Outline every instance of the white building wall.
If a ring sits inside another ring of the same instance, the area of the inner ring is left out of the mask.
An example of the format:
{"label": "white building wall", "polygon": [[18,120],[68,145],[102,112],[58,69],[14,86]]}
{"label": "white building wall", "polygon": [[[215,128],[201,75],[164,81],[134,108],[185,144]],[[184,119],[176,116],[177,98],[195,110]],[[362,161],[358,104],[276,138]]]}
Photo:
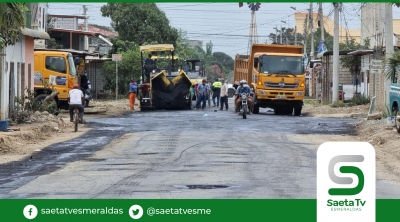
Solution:
{"label": "white building wall", "polygon": [[[18,69],[17,67],[18,63],[21,63],[25,61],[25,39],[26,38],[22,37],[20,42],[17,42],[15,45],[6,47],[5,50],[6,55],[5,57],[4,70],[0,72],[3,73],[1,80],[1,91],[2,89],[1,98],[1,107],[5,107],[7,108],[2,108],[1,119],[5,119],[9,117],[9,110],[8,108],[10,104],[10,79],[12,74],[14,78],[14,95],[16,96],[21,95],[21,91],[16,91],[21,88],[21,78],[18,77],[17,73]],[[14,72],[10,74],[11,68],[11,63],[14,62]]]}
{"label": "white building wall", "polygon": [[[36,4],[32,4],[31,8],[32,16],[32,25],[36,25],[31,27],[33,28],[32,29],[38,30],[46,32],[47,30],[47,20],[48,8],[48,4],[46,3],[34,3]],[[35,48],[45,48],[45,40],[37,39],[39,40],[34,40],[34,44]]]}
{"label": "white building wall", "polygon": [[361,83],[361,90],[359,91],[363,96],[368,97],[369,95],[369,90],[368,75],[370,67],[369,68],[370,64],[371,55],[363,55],[361,58],[361,73],[363,76],[364,81],[362,82]]}
{"label": "white building wall", "polygon": [[[22,94],[21,90],[19,91],[16,90],[21,89],[21,72],[18,77],[17,73],[18,69],[17,67],[18,63],[22,63],[25,62],[25,36],[21,37],[21,42],[16,43],[14,46],[8,46],[6,49],[6,65],[7,69],[6,74],[9,79],[10,75],[14,75],[14,94],[17,96]],[[14,65],[14,73],[10,73],[11,69],[11,64],[13,61]],[[8,78],[8,82],[10,81]]]}

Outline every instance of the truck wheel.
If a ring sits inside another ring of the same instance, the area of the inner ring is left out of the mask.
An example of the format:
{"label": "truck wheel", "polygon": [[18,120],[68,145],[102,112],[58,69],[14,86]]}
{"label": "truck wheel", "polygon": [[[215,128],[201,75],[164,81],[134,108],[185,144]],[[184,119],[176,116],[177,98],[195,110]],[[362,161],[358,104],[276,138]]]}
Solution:
{"label": "truck wheel", "polygon": [[302,105],[298,105],[294,106],[294,115],[296,116],[300,116],[301,114],[302,109]]}
{"label": "truck wheel", "polygon": [[400,122],[399,122],[400,120],[400,116],[397,115],[400,115],[398,108],[396,107],[394,111],[394,120],[396,129],[399,134],[400,132]]}
{"label": "truck wheel", "polygon": [[235,89],[233,88],[229,88],[228,91],[228,97],[231,98],[235,95]]}
{"label": "truck wheel", "polygon": [[293,111],[293,107],[289,107],[291,108],[287,108],[283,109],[283,115],[292,115]]}
{"label": "truck wheel", "polygon": [[89,100],[85,100],[85,108],[89,107]]}
{"label": "truck wheel", "polygon": [[254,104],[253,109],[253,114],[259,114],[259,112],[260,106],[258,104]]}

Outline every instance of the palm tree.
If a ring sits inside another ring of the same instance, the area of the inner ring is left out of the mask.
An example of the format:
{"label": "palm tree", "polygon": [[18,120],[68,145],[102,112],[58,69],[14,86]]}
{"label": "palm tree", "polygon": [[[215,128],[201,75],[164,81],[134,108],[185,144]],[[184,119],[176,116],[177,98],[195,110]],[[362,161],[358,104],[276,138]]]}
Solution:
{"label": "palm tree", "polygon": [[400,65],[400,51],[395,51],[389,58],[385,59],[384,63],[387,64],[388,64],[387,70],[385,71],[385,75],[387,79],[390,79],[396,67]]}
{"label": "palm tree", "polygon": [[25,12],[27,9],[24,3],[0,3],[0,49],[7,45],[15,44],[15,42],[19,40],[21,31],[21,27],[25,27]]}

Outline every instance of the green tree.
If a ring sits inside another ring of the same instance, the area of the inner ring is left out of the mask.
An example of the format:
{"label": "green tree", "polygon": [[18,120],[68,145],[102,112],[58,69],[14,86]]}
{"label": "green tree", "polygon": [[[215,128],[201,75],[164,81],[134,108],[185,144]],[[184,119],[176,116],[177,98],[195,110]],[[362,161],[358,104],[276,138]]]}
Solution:
{"label": "green tree", "polygon": [[[275,33],[270,33],[269,38],[271,42],[275,42],[276,39],[278,44],[279,42],[280,44],[281,33],[283,33],[282,38],[282,43],[285,44],[287,43],[288,40],[290,46],[291,45],[295,45],[296,40],[294,30],[293,28],[288,28],[282,27],[281,32]],[[303,35],[300,33],[296,33],[298,46],[299,45],[303,45],[304,39]],[[287,38],[287,41],[286,40]]]}
{"label": "green tree", "polygon": [[[321,29],[319,28],[318,27],[314,33],[314,49],[315,55],[316,55],[318,51],[318,47],[321,40]],[[333,36],[331,35],[324,29],[324,38],[326,46],[328,51],[331,50],[333,50]],[[312,50],[311,49],[311,36],[309,36],[307,42],[307,51],[309,54]]]}
{"label": "green tree", "polygon": [[[138,44],[127,41],[117,40],[117,42],[114,38],[114,44],[112,49],[110,53],[117,53],[122,54],[122,61],[118,62],[118,82],[119,94],[123,95],[127,93],[129,89],[129,82],[132,77],[138,81],[139,79],[140,81],[141,73],[140,53]],[[116,61],[108,61],[103,64],[102,69],[102,74],[105,80],[104,89],[109,90],[115,91],[116,83]]]}
{"label": "green tree", "polygon": [[54,38],[50,38],[52,39],[47,40],[47,48],[50,49],[62,49],[63,47],[63,45],[57,43],[55,39]]}
{"label": "green tree", "polygon": [[[361,64],[361,56],[345,55],[341,57],[340,62],[343,67],[348,68],[351,73],[353,74],[357,74],[360,72]],[[363,44],[358,43],[353,39],[350,40],[347,44],[341,43],[339,43],[339,46],[340,50],[353,50],[368,49],[370,45],[370,39],[366,37]]]}
{"label": "green tree", "polygon": [[211,41],[207,43],[206,44],[206,55],[211,56],[212,54],[213,47],[213,43]]}
{"label": "green tree", "polygon": [[159,9],[155,3],[106,3],[108,4],[101,7],[102,16],[111,18],[112,22],[111,24],[114,30],[118,32],[120,39],[137,43],[139,45],[148,44],[152,42],[156,42],[162,44],[175,44],[178,37],[178,31],[169,25],[169,21],[164,12]]}
{"label": "green tree", "polygon": [[232,70],[234,69],[234,61],[232,57],[223,52],[214,52],[213,55],[213,60],[219,62],[221,65],[227,69]]}
{"label": "green tree", "polygon": [[2,48],[9,45],[13,45],[20,40],[21,36],[21,28],[25,26],[25,12],[28,10],[24,3],[0,3],[0,49],[4,49]]}

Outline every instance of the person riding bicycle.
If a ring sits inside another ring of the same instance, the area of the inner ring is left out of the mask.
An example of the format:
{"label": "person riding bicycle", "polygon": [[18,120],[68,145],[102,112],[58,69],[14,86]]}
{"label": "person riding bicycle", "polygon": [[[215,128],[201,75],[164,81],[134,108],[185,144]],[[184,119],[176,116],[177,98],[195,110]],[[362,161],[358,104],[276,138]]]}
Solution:
{"label": "person riding bicycle", "polygon": [[248,103],[249,107],[252,107],[253,103],[253,99],[251,96],[251,88],[247,85],[247,81],[245,80],[241,80],[240,82],[240,86],[237,88],[235,96],[236,96],[235,99],[236,109],[234,110],[240,114],[241,100],[242,102],[241,95],[242,93],[246,93],[248,96]]}
{"label": "person riding bicycle", "polygon": [[79,123],[83,123],[83,119],[84,109],[83,105],[85,101],[85,98],[83,92],[79,89],[79,85],[74,83],[73,88],[69,93],[68,96],[69,109],[70,117],[70,122],[73,122],[73,119],[74,109],[77,108],[79,112],[79,117],[78,119]]}

